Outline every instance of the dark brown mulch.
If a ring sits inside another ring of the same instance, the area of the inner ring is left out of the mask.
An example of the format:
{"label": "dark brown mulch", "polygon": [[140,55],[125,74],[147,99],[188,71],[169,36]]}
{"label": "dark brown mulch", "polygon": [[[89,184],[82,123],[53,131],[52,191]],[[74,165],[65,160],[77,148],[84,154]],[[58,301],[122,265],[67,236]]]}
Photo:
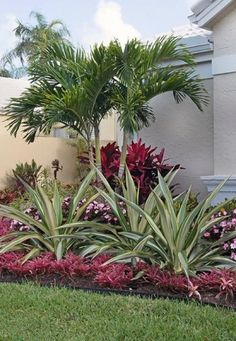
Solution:
{"label": "dark brown mulch", "polygon": [[206,304],[211,305],[217,307],[226,308],[230,308],[236,310],[236,298],[222,296],[218,297],[213,293],[207,293],[201,294],[201,300],[195,297],[190,297],[186,294],[175,293],[160,289],[151,284],[141,284],[132,286],[125,289],[117,289],[100,287],[95,285],[92,277],[80,277],[74,278],[62,277],[59,275],[54,274],[52,275],[43,275],[32,277],[21,277],[11,274],[0,274],[0,283],[20,283],[18,284],[31,283],[41,285],[41,286],[52,287],[56,286],[60,288],[64,288],[77,289],[85,291],[106,294],[133,295],[139,296],[145,298],[149,298],[153,299],[160,298],[180,300],[188,301],[196,301],[202,304]]}

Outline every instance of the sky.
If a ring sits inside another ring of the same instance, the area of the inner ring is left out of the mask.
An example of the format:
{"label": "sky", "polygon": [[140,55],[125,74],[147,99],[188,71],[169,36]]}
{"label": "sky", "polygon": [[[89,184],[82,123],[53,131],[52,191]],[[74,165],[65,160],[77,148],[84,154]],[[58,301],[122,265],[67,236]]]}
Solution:
{"label": "sky", "polygon": [[114,38],[118,38],[122,43],[129,38],[137,37],[143,40],[150,40],[159,34],[167,32],[176,27],[188,24],[188,17],[191,13],[190,7],[197,0],[0,0],[0,56],[8,50],[14,47],[15,41],[13,30],[15,28],[17,19],[25,23],[34,23],[29,18],[29,12],[34,11],[42,13],[48,20],[59,19],[63,21],[71,32],[71,39],[76,46],[82,46],[87,48],[96,42],[102,42],[106,43]]}

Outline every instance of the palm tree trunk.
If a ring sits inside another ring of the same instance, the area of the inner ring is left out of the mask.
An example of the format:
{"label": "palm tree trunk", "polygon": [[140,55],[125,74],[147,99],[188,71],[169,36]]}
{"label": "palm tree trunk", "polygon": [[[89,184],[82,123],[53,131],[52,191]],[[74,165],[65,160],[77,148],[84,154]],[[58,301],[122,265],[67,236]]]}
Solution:
{"label": "palm tree trunk", "polygon": [[87,139],[88,150],[90,164],[91,162],[93,165],[94,161],[93,148],[91,138]]}
{"label": "palm tree trunk", "polygon": [[129,132],[127,130],[123,130],[123,142],[121,154],[120,161],[119,173],[118,174],[119,178],[122,178],[124,174],[125,168],[126,159],[127,147],[129,139]]}
{"label": "palm tree trunk", "polygon": [[95,154],[96,162],[96,166],[100,172],[101,170],[101,158],[100,141],[100,131],[99,126],[95,125],[94,127],[95,141]]}

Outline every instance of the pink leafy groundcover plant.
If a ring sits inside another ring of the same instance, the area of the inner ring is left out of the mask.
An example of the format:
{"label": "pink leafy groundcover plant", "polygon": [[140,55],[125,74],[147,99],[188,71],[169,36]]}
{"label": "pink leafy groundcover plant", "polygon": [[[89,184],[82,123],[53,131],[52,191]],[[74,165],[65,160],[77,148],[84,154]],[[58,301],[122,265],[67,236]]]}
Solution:
{"label": "pink leafy groundcover plant", "polygon": [[[10,274],[20,277],[29,277],[33,278],[40,275],[58,275],[65,279],[66,278],[74,280],[84,277],[88,278],[96,285],[109,288],[124,289],[129,287],[133,287],[134,283],[141,288],[147,285],[155,286],[158,290],[169,292],[183,294],[193,297],[200,298],[202,293],[212,293],[217,296],[232,297],[236,294],[236,273],[228,270],[215,270],[197,275],[189,280],[183,275],[176,275],[166,270],[160,269],[159,265],[151,265],[141,262],[134,266],[117,263],[106,265],[103,264],[111,257],[108,255],[102,255],[92,259],[84,258],[69,252],[64,259],[57,261],[51,253],[45,253],[38,257],[22,264],[21,260],[24,253],[16,252],[11,252],[0,255],[0,272],[2,276]],[[135,275],[138,279],[134,280]]]}
{"label": "pink leafy groundcover plant", "polygon": [[8,219],[4,218],[0,218],[0,236],[6,235],[7,234],[13,230],[12,223],[12,221]]}

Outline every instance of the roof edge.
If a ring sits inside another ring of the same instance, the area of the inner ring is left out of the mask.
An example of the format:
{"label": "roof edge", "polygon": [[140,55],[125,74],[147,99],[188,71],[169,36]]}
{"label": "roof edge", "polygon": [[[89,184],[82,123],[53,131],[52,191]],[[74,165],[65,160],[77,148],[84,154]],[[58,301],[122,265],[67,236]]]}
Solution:
{"label": "roof edge", "polygon": [[191,22],[198,25],[199,27],[204,28],[210,29],[211,27],[212,21],[220,14],[229,6],[234,3],[234,0],[201,0],[196,4],[192,7],[193,15],[190,15],[189,18],[190,22]]}

